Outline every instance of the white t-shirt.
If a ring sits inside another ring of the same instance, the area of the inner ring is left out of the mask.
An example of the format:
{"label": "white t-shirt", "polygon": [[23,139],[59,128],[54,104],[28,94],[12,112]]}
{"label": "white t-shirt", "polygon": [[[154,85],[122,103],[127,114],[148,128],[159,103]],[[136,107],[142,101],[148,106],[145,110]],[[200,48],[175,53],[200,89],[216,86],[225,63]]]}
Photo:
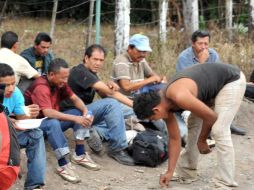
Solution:
{"label": "white t-shirt", "polygon": [[15,53],[11,50],[7,48],[1,48],[0,51],[0,63],[4,63],[10,65],[13,69],[15,73],[16,82],[16,86],[19,83],[21,76],[24,76],[29,79],[39,73],[28,63],[29,62],[19,55]]}

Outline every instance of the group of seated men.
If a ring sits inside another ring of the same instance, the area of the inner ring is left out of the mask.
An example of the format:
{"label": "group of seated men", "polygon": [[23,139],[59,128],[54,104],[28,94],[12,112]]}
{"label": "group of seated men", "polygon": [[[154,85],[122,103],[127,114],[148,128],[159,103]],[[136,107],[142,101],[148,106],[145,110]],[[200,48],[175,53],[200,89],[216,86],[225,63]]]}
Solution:
{"label": "group of seated men", "polygon": [[[46,33],[41,32],[36,36],[33,47],[27,49],[17,55],[18,37],[16,33],[9,31],[3,34],[1,38],[0,61],[0,83],[5,85],[3,104],[6,114],[11,117],[12,121],[33,118],[44,118],[38,129],[24,130],[15,125],[17,132],[18,142],[21,148],[26,148],[28,170],[24,186],[25,189],[39,189],[43,187],[45,182],[46,158],[44,138],[48,141],[54,152],[58,164],[56,171],[63,179],[77,184],[80,180],[73,168],[71,162],[92,170],[101,170],[100,165],[94,162],[85,149],[84,141],[86,141],[91,149],[99,155],[105,153],[101,141],[108,141],[108,155],[121,164],[134,165],[134,161],[128,153],[126,149],[128,145],[125,132],[125,119],[136,117],[132,109],[133,103],[132,99],[138,94],[152,90],[159,90],[165,87],[166,78],[155,73],[145,59],[151,49],[148,37],[140,34],[135,34],[130,38],[128,49],[122,54],[116,57],[113,64],[112,81],[105,82],[101,81],[97,74],[103,67],[106,52],[102,46],[95,44],[86,49],[81,63],[76,65],[70,69],[68,64],[64,59],[54,58],[53,54],[49,51],[52,41],[51,37]],[[217,53],[211,50],[203,51],[202,46],[208,46],[207,42],[196,42],[197,39],[206,39],[207,35],[198,33],[192,39],[192,48],[185,53],[180,54],[177,65],[177,71],[197,63],[210,63],[220,61]],[[73,137],[75,141],[75,151],[71,153],[64,133],[69,128],[73,128]],[[178,121],[182,138],[186,133],[186,127],[180,116]],[[158,120],[153,123],[160,128],[165,127],[165,122]],[[95,93],[99,95],[101,99],[94,101]],[[93,113],[89,118],[88,113]]]}

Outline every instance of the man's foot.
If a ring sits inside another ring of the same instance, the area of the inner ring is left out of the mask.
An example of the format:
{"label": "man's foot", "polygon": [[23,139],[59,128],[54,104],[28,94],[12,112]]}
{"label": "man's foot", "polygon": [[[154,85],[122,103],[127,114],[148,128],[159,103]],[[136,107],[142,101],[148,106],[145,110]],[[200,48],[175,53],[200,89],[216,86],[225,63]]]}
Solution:
{"label": "man's foot", "polygon": [[76,176],[73,170],[74,170],[74,169],[71,164],[72,163],[69,163],[65,165],[60,167],[60,166],[56,168],[56,173],[63,178],[63,179],[72,183],[77,183],[81,181],[77,175]]}
{"label": "man's foot", "polygon": [[126,165],[132,166],[135,165],[134,160],[133,161],[132,157],[130,157],[126,150],[121,150],[119,151],[110,151],[109,150],[108,155],[111,157],[121,164]]}
{"label": "man's foot", "polygon": [[246,135],[246,131],[242,129],[235,126],[236,125],[231,124],[230,129],[232,134],[241,135],[243,136]]}
{"label": "man's foot", "polygon": [[100,166],[93,161],[87,152],[83,155],[77,156],[76,153],[73,154],[71,160],[74,163],[82,166],[87,168],[88,169],[95,171],[100,170]]}
{"label": "man's foot", "polygon": [[102,156],[105,152],[105,150],[103,146],[102,141],[100,137],[100,136],[95,128],[91,128],[90,131],[90,137],[86,140],[88,145],[94,153],[95,153]]}

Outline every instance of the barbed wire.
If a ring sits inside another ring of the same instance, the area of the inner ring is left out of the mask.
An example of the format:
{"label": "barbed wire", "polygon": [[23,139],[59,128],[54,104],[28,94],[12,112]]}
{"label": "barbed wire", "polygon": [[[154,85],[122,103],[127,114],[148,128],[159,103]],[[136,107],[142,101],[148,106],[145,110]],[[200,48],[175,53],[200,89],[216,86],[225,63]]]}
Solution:
{"label": "barbed wire", "polygon": [[89,2],[89,0],[86,1],[81,3],[67,8],[56,12],[58,13],[56,14],[60,13],[64,12],[64,11],[72,9],[80,6]]}
{"label": "barbed wire", "polygon": [[[159,11],[159,7],[158,9],[153,8],[153,9],[138,7],[133,7],[129,9],[131,13],[132,14],[138,11],[141,12],[151,12],[151,13]],[[16,4],[29,5],[33,5],[49,3],[53,3],[55,1],[53,0],[43,0],[45,1],[35,2],[31,1],[28,3],[23,2],[19,1],[11,1],[11,3]],[[140,19],[140,23],[137,22],[139,18],[135,18],[135,23],[131,23],[131,27],[132,26],[150,25],[159,23],[159,19],[153,20],[149,22],[144,22],[144,20]],[[38,12],[52,12],[52,10],[45,9],[41,10],[42,9],[36,9],[38,10],[34,10],[22,12],[11,14],[11,16],[20,16]],[[69,7],[61,10],[57,10],[57,14],[63,13],[64,12],[81,6],[85,4],[90,2],[90,0],[87,0]],[[224,4],[223,6],[216,6],[204,8],[203,7],[202,11],[205,15],[207,11],[209,11],[220,8],[225,8]],[[200,23],[212,21],[222,21],[226,19],[224,18],[212,18],[198,22]],[[238,13],[240,14],[235,14],[234,13],[233,18],[240,17],[248,17],[249,15],[250,14]],[[101,12],[101,16],[103,16],[115,13],[115,10],[111,11]],[[104,3],[108,5],[115,5],[115,2],[111,2],[104,0],[102,0],[102,3]],[[88,21],[88,16],[81,21],[75,25],[79,25]],[[107,21],[113,23],[114,21],[109,18],[103,17],[102,21]],[[170,7],[168,11],[172,11],[176,9]],[[70,1],[68,0],[59,0],[59,2]],[[153,2],[151,1],[157,2],[157,0],[149,0],[149,1]],[[6,19],[9,17],[7,16],[1,18]],[[241,3],[235,3],[232,5],[236,5]],[[169,22],[170,20],[171,19],[166,20]],[[0,2],[4,2],[6,1],[2,1]],[[95,14],[92,15],[95,16]]]}

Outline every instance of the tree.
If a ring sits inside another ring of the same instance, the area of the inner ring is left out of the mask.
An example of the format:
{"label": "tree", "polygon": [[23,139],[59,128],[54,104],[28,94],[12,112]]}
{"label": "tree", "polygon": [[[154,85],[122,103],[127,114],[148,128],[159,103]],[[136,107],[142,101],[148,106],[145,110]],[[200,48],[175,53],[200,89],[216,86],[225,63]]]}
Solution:
{"label": "tree", "polygon": [[226,0],[226,30],[228,30],[229,34],[229,39],[232,39],[232,15],[233,17],[232,12],[233,8],[233,4],[232,0]]}
{"label": "tree", "polygon": [[160,0],[160,20],[159,24],[160,26],[159,35],[160,41],[164,43],[166,42],[167,32],[167,18],[168,4],[168,0]]}
{"label": "tree", "polygon": [[90,0],[89,15],[89,24],[87,32],[86,41],[86,47],[87,47],[91,44],[92,28],[93,24],[94,8],[94,4],[95,0]]}
{"label": "tree", "polygon": [[185,28],[188,33],[192,33],[197,30],[199,29],[199,19],[198,4],[198,0],[182,0],[183,4],[183,8],[184,22]]}
{"label": "tree", "polygon": [[116,0],[115,22],[115,54],[117,55],[121,53],[123,49],[127,48],[128,44],[129,37],[130,23],[130,0]]}
{"label": "tree", "polygon": [[7,6],[8,2],[8,0],[5,0],[1,13],[0,18],[0,26],[1,26],[4,16]]}
{"label": "tree", "polygon": [[250,18],[249,31],[251,32],[253,30],[254,26],[254,0],[250,0]]}
{"label": "tree", "polygon": [[57,13],[58,1],[59,0],[54,0],[53,12],[52,13],[51,27],[50,34],[51,38],[53,38],[53,36],[55,28],[55,22]]}

